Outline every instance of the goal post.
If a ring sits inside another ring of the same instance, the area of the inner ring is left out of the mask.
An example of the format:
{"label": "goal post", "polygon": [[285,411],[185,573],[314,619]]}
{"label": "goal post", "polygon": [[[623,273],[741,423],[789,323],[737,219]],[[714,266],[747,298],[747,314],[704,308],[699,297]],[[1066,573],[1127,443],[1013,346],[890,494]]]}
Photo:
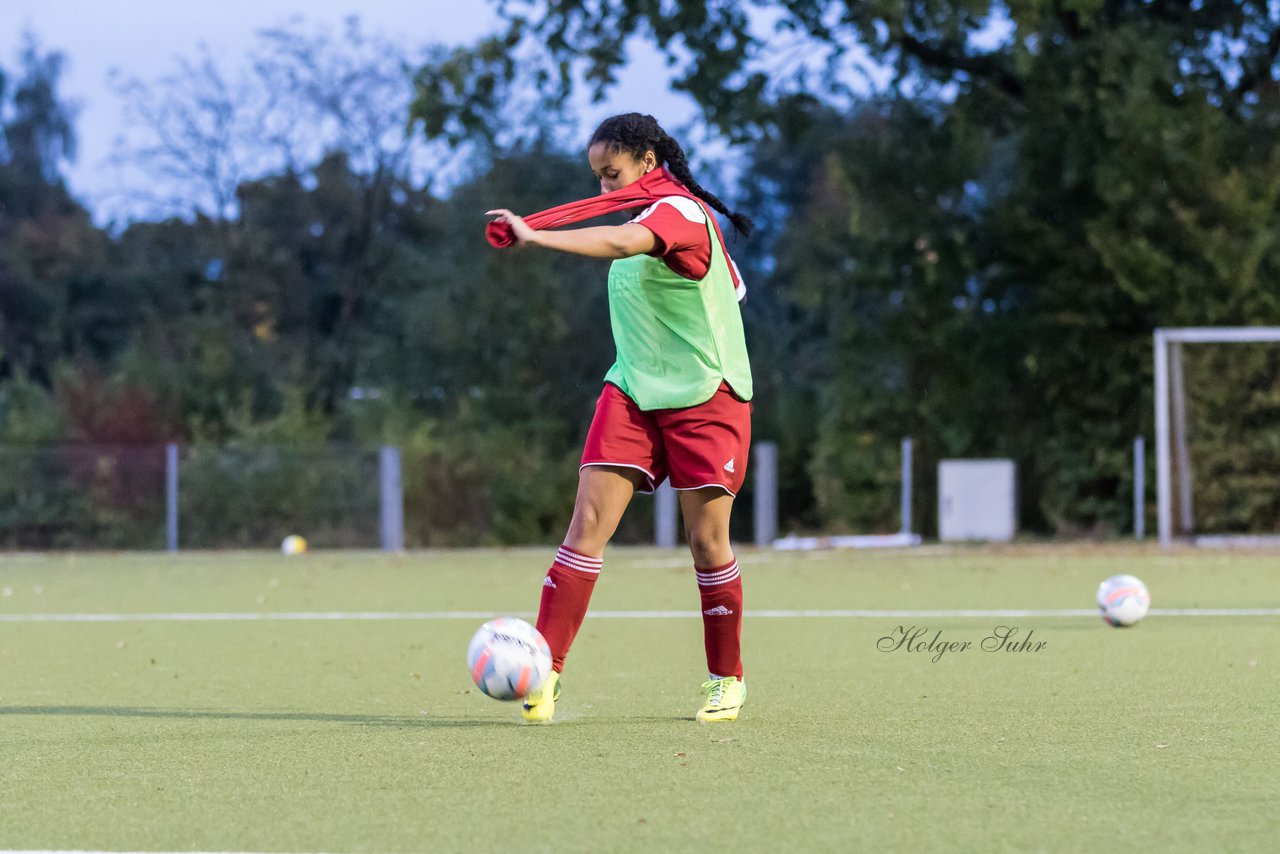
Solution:
{"label": "goal post", "polygon": [[1159,543],[1167,548],[1174,540],[1173,471],[1176,460],[1179,522],[1184,532],[1192,532],[1194,525],[1192,498],[1192,478],[1186,418],[1186,392],[1183,374],[1183,345],[1191,344],[1280,343],[1280,327],[1206,327],[1160,328],[1154,331],[1154,374],[1156,447],[1157,513]]}

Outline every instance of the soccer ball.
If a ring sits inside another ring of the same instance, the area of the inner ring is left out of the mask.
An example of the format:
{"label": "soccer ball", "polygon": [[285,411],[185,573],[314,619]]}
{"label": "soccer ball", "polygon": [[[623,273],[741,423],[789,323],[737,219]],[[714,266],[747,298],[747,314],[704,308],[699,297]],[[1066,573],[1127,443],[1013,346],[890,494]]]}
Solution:
{"label": "soccer ball", "polygon": [[302,554],[306,552],[308,548],[307,541],[302,536],[296,535],[289,535],[284,538],[281,544],[281,553],[287,556],[294,556]]}
{"label": "soccer ball", "polygon": [[1131,575],[1115,575],[1103,581],[1098,588],[1096,599],[1103,621],[1114,627],[1126,627],[1134,625],[1147,615],[1150,604],[1150,597],[1147,589],[1141,580]]}
{"label": "soccer ball", "polygon": [[518,700],[541,686],[551,672],[552,660],[550,649],[544,638],[533,626],[521,619],[510,617],[502,617],[484,623],[474,635],[467,650],[467,664],[473,680],[479,689],[490,697],[501,700]]}

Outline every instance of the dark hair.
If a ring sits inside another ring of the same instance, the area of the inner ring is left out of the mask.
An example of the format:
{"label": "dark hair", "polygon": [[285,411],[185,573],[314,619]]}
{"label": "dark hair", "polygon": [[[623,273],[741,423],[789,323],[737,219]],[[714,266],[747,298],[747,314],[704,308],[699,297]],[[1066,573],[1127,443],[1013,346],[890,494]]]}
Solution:
{"label": "dark hair", "polygon": [[665,165],[671,173],[695,195],[729,219],[736,232],[747,238],[754,229],[754,222],[744,214],[732,211],[716,196],[699,185],[692,175],[684,153],[678,142],[665,132],[653,116],[639,113],[625,113],[605,119],[590,137],[588,148],[599,143],[607,144],[615,152],[627,152],[637,160],[642,159],[647,151],[654,151],[659,165]]}

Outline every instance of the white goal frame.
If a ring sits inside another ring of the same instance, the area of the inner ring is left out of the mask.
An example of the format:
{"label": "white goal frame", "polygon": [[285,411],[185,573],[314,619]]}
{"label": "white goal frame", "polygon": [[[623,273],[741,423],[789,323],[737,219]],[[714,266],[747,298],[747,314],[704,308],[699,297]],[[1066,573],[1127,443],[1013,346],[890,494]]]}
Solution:
{"label": "white goal frame", "polygon": [[[1280,327],[1250,327],[1205,327],[1159,328],[1154,331],[1154,362],[1158,533],[1160,546],[1167,549],[1173,542],[1173,507],[1172,454],[1177,453],[1179,486],[1178,492],[1180,520],[1185,531],[1194,530],[1191,497],[1192,484],[1187,439],[1185,394],[1182,366],[1182,345],[1195,343],[1280,343]],[[1192,540],[1203,545],[1220,545],[1233,538],[1219,537],[1200,537]],[[1268,538],[1245,537],[1240,540],[1255,540]]]}

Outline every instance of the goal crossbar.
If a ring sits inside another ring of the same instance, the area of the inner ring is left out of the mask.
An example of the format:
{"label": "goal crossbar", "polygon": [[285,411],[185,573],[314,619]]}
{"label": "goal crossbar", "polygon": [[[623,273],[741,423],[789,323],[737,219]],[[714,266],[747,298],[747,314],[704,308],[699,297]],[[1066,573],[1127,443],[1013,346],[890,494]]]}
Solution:
{"label": "goal crossbar", "polygon": [[1158,535],[1161,547],[1168,547],[1173,542],[1173,492],[1171,454],[1176,451],[1179,458],[1179,491],[1180,507],[1184,528],[1191,528],[1191,512],[1190,495],[1191,485],[1185,416],[1185,392],[1182,375],[1181,345],[1192,343],[1280,343],[1280,326],[1254,326],[1250,327],[1203,327],[1159,328],[1154,331],[1154,360]]}
{"label": "goal crossbar", "polygon": [[1274,327],[1257,326],[1259,327],[1191,327],[1155,329],[1155,340],[1158,347],[1161,342],[1167,343],[1263,343],[1280,341],[1280,326]]}

